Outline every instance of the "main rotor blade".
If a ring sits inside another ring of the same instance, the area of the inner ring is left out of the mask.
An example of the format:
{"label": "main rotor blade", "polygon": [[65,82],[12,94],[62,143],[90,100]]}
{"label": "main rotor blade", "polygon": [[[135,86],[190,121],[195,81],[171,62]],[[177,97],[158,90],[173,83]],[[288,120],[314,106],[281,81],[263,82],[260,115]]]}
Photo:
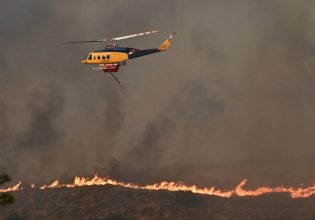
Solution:
{"label": "main rotor blade", "polygon": [[93,40],[81,41],[77,41],[63,42],[60,44],[70,44],[81,43],[85,43],[100,42],[105,42],[108,40],[104,39],[100,39],[98,40]]}
{"label": "main rotor blade", "polygon": [[136,37],[147,35],[152,34],[159,32],[158,30],[154,30],[152,31],[142,32],[140,33],[128,35],[119,37],[111,38],[112,41],[122,40],[131,38]]}
{"label": "main rotor blade", "polygon": [[79,41],[75,41],[63,42],[60,44],[69,44],[86,43],[95,43],[106,42],[122,40],[137,37],[152,34],[159,32],[158,30],[155,30],[151,31],[143,32],[135,34],[134,34],[118,37],[111,38],[110,40],[104,39],[93,40]]}

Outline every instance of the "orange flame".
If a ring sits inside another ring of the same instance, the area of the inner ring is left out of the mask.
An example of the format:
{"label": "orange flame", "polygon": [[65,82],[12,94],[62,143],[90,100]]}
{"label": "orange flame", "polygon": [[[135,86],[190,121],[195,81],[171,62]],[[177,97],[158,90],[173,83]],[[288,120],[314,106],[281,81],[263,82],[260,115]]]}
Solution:
{"label": "orange flame", "polygon": [[23,189],[21,188],[20,188],[22,183],[20,182],[22,181],[19,182],[15,185],[14,186],[2,189],[0,189],[0,193],[8,192],[19,191]]}
{"label": "orange flame", "polygon": [[241,188],[246,184],[247,180],[245,178],[235,189],[235,194],[239,196],[257,196],[268,193],[290,193],[291,198],[306,198],[311,196],[315,194],[315,183],[311,186],[306,188],[300,187],[295,189],[291,187],[286,188],[288,187],[279,186],[274,188],[268,187],[259,187],[258,189],[254,190],[245,190]]}
{"label": "orange flame", "polygon": [[[59,188],[74,188],[86,186],[97,186],[112,185],[127,188],[133,189],[157,191],[157,190],[176,191],[181,191],[190,192],[198,194],[218,196],[228,198],[234,195],[235,196],[245,197],[246,196],[259,196],[263,194],[272,193],[289,193],[292,198],[306,198],[311,196],[315,194],[315,184],[309,187],[300,187],[296,188],[279,186],[274,188],[270,187],[260,187],[254,190],[247,190],[243,189],[247,181],[246,179],[244,180],[235,187],[235,189],[228,191],[222,191],[213,187],[207,188],[200,188],[195,185],[190,186],[186,185],[182,182],[164,182],[147,185],[143,186],[132,183],[128,183],[122,182],[105,177],[98,177],[96,174],[93,178],[79,177],[75,177],[73,183],[67,184],[61,184],[58,179],[50,183],[52,184],[39,186],[37,189],[43,190]],[[14,186],[4,189],[0,189],[0,192],[18,191],[24,189],[21,187],[22,183],[20,182]],[[30,188],[35,189],[35,184],[32,184]]]}

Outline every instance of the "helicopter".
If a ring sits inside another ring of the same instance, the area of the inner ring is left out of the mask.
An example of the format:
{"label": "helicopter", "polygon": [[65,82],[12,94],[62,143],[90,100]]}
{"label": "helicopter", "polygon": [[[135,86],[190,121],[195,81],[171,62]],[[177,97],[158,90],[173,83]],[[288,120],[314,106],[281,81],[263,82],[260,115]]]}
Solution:
{"label": "helicopter", "polygon": [[85,59],[80,62],[83,64],[93,64],[98,66],[91,69],[98,71],[102,71],[106,73],[109,73],[122,89],[124,89],[123,85],[114,74],[118,72],[120,67],[126,65],[127,60],[129,60],[148,55],[155,53],[166,51],[170,47],[171,41],[175,36],[176,32],[174,32],[161,44],[159,48],[147,49],[142,49],[144,50],[128,47],[122,47],[117,45],[116,41],[153,34],[159,32],[158,30],[150,31],[118,37],[109,38],[109,40],[105,39],[92,40],[80,41],[76,41],[62,42],[62,44],[92,43],[106,43],[106,47],[103,49],[94,51],[89,53]]}

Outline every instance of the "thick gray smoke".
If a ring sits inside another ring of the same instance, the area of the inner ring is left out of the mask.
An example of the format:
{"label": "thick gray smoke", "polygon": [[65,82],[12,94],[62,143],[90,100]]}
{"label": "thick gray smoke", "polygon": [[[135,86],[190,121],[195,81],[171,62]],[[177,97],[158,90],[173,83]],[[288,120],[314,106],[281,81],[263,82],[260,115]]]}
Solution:
{"label": "thick gray smoke", "polygon": [[[290,161],[294,158],[304,158],[314,154],[315,110],[315,2],[306,0],[270,1],[248,0],[239,1],[225,0],[195,1],[182,0],[166,1],[60,1],[22,1],[14,0],[1,2],[0,13],[0,170],[11,173],[15,179],[22,179],[30,181],[44,181],[54,178],[88,174],[98,171],[113,174],[129,169],[143,169],[155,167],[198,166],[204,164],[230,163],[237,161],[262,162],[268,171],[268,161]],[[118,78],[126,85],[126,91],[122,91],[109,76],[81,64],[80,60],[90,51],[104,46],[95,44],[73,45],[59,45],[63,41],[94,39],[128,34],[160,28],[160,33],[150,37],[127,40],[119,44],[144,49],[158,47],[168,34],[174,31],[178,33],[169,51],[131,61],[117,74]]]}

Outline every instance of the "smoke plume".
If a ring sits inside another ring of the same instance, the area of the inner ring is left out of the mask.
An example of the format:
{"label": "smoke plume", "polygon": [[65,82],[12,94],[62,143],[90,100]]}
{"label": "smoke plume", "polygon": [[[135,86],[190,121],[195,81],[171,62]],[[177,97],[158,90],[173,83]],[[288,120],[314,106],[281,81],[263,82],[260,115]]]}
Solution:
{"label": "smoke plume", "polygon": [[[315,3],[307,0],[271,1],[246,0],[238,1],[225,0],[197,1],[121,1],[39,1],[31,0],[26,2],[14,0],[2,2],[0,10],[0,131],[0,170],[12,173],[13,178],[34,182],[78,175],[87,175],[97,171],[113,174],[126,170],[165,167],[192,167],[210,164],[225,164],[246,163],[246,174],[256,173],[258,167],[268,173],[278,164],[278,173],[287,173],[288,177],[312,173],[311,164],[305,161],[314,159],[315,103],[314,95],[315,69]],[[90,51],[103,47],[103,44],[59,45],[62,41],[94,39],[117,36],[149,30],[160,28],[160,33],[149,37],[127,40],[119,44],[142,49],[157,47],[173,30],[178,33],[170,49],[166,52],[130,61],[116,76],[126,85],[126,92],[122,91],[109,76],[100,72],[95,72],[79,62]],[[292,161],[299,161],[299,169],[292,169]],[[211,181],[218,173],[210,170]],[[198,178],[197,174],[192,171],[191,176]],[[231,173],[220,172],[224,177]],[[274,161],[284,161],[279,164]]]}

